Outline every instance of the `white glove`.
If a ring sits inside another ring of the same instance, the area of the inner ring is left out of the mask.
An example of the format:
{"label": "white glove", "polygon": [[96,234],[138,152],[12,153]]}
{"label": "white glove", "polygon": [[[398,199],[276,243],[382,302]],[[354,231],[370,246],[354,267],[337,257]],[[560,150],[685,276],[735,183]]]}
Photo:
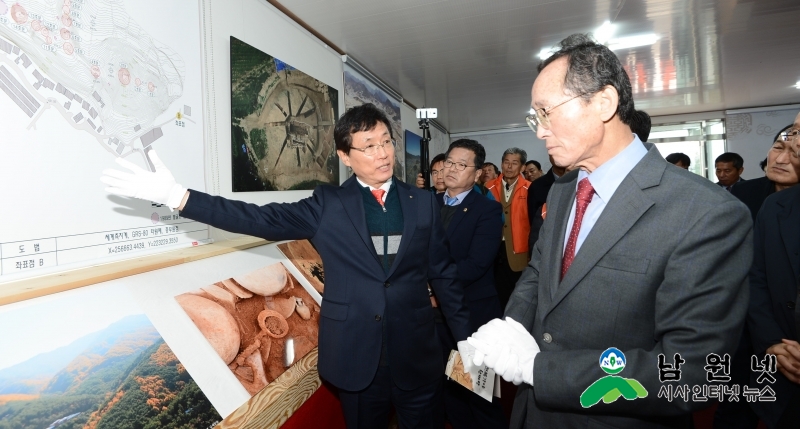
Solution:
{"label": "white glove", "polygon": [[533,384],[533,368],[536,355],[540,352],[540,348],[533,337],[524,326],[509,317],[506,317],[507,326],[509,326],[513,332],[509,332],[513,339],[512,352],[517,359],[516,366],[509,365],[500,375],[506,380],[518,385],[524,382],[532,386]]}
{"label": "white glove", "polygon": [[106,191],[113,194],[147,200],[160,204],[164,204],[172,210],[180,206],[187,189],[176,182],[173,176],[156,154],[155,150],[150,150],[149,155],[155,169],[154,173],[147,171],[128,161],[117,157],[116,162],[121,166],[128,169],[132,173],[110,169],[104,170],[100,181],[107,185]]}
{"label": "white glove", "polygon": [[457,342],[457,347],[463,363],[463,372],[468,373],[472,370],[475,348],[470,345],[467,340]]}
{"label": "white glove", "polygon": [[491,368],[496,362],[502,345],[510,345],[512,339],[507,335],[506,322],[500,319],[493,319],[479,328],[477,332],[473,333],[467,340],[475,349],[474,358],[474,364],[480,366],[484,364],[484,360]]}
{"label": "white glove", "polygon": [[526,328],[508,316],[505,320],[495,319],[484,325],[474,334],[468,338],[469,343],[476,348],[474,363],[479,366],[484,363],[506,380],[518,385],[525,382],[533,386],[533,362],[536,354],[540,351],[538,345]]}

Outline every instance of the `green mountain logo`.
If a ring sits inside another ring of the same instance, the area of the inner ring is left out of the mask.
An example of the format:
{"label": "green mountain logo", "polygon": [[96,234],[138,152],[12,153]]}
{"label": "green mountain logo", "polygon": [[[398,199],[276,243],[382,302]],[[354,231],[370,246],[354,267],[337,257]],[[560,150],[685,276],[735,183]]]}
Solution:
{"label": "green mountain logo", "polygon": [[620,377],[615,375],[621,372],[626,367],[626,360],[624,354],[617,348],[611,347],[603,352],[600,357],[599,362],[601,369],[609,375],[601,378],[593,383],[581,394],[580,399],[582,407],[587,408],[594,406],[602,400],[605,403],[610,403],[616,401],[621,396],[628,400],[632,400],[646,397],[648,394],[646,390],[637,380]]}

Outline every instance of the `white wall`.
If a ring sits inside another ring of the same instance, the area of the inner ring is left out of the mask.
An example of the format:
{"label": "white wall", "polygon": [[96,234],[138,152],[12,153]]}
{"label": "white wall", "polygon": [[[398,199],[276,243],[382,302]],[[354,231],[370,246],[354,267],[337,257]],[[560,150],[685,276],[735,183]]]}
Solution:
{"label": "white wall", "polygon": [[779,131],[785,126],[792,124],[800,109],[800,105],[793,106],[775,106],[766,108],[734,110],[726,112],[726,125],[727,147],[728,151],[737,153],[744,158],[744,171],[742,176],[746,179],[761,178],[764,174],[760,168],[759,163],[766,157],[774,136]]}
{"label": "white wall", "polygon": [[527,127],[510,130],[497,130],[484,132],[464,133],[450,134],[451,141],[461,138],[467,138],[475,140],[482,144],[485,148],[487,153],[486,162],[492,162],[500,168],[503,152],[507,149],[513,147],[517,147],[526,151],[527,155],[527,160],[535,160],[541,163],[544,173],[551,167],[544,141],[537,138],[535,134]]}

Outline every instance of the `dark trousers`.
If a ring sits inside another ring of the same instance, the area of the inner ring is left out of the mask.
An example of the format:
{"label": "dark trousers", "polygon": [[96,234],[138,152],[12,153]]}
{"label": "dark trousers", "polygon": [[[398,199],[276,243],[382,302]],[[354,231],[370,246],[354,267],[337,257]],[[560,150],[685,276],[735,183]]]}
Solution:
{"label": "dark trousers", "polygon": [[495,259],[494,270],[495,282],[495,286],[501,306],[504,311],[517,282],[521,276],[522,272],[516,272],[512,270],[509,264],[505,247],[505,243],[502,243]]}
{"label": "dark trousers", "polygon": [[[509,425],[498,397],[492,397],[493,401],[489,402],[468,390],[453,380],[449,380],[444,375],[444,407],[446,419],[454,429],[508,429]],[[443,361],[446,365],[450,352],[457,349],[455,341],[446,324],[442,322],[436,324],[437,334],[443,347]]]}
{"label": "dark trousers", "polygon": [[389,416],[392,406],[394,406],[400,429],[422,428],[427,429],[440,429],[444,427],[444,419],[442,409],[442,379],[438,378],[428,384],[412,390],[402,390],[392,382],[389,366],[380,366],[371,384],[364,390],[355,392],[339,390],[339,396],[348,429],[368,429],[387,428],[389,423]]}

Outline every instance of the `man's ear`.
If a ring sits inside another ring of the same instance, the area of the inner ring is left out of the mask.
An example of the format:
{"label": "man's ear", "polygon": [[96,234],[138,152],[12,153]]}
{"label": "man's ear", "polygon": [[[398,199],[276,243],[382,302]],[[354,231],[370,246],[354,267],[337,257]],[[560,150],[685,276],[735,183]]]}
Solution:
{"label": "man's ear", "polygon": [[597,97],[600,119],[604,122],[608,122],[616,114],[619,103],[619,96],[617,91],[612,85],[607,85],[594,96]]}
{"label": "man's ear", "polygon": [[351,167],[350,158],[349,160],[349,155],[344,153],[342,150],[337,150],[337,153],[339,157],[342,161],[345,166],[350,167]]}

